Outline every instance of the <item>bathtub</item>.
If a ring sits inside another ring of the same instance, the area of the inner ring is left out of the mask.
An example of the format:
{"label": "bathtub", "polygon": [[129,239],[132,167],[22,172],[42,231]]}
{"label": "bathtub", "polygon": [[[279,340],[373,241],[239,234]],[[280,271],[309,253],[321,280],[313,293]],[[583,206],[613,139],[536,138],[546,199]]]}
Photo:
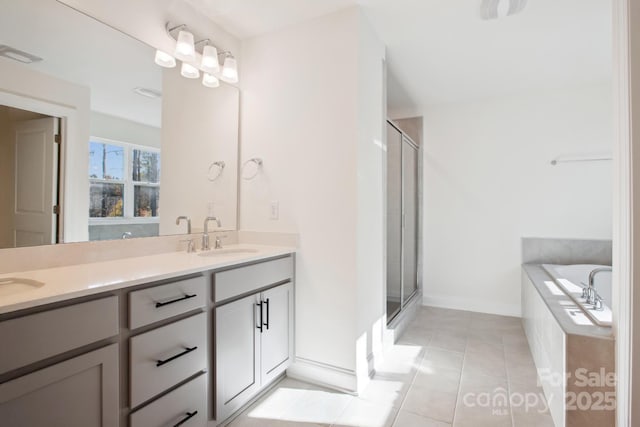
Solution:
{"label": "bathtub", "polygon": [[589,275],[591,271],[597,268],[609,266],[590,264],[565,265],[547,264],[541,265],[553,279],[556,284],[570,297],[574,300],[589,317],[597,324],[603,326],[610,326],[612,321],[612,273],[609,271],[604,271],[597,274],[594,280],[594,288],[603,300],[603,310],[599,311],[593,310],[592,305],[586,304],[586,302],[582,297],[582,288],[588,286]]}

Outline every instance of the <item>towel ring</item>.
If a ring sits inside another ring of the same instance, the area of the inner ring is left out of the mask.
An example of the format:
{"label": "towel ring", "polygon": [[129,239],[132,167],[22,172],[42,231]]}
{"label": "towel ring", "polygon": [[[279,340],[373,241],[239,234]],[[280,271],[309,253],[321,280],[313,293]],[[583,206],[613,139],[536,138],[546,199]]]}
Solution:
{"label": "towel ring", "polygon": [[208,180],[212,182],[216,180],[221,176],[224,169],[226,165],[224,161],[216,161],[212,163],[211,163],[208,169],[208,173],[207,176]]}
{"label": "towel ring", "polygon": [[[261,170],[263,163],[262,159],[258,158],[251,158],[243,163],[242,168],[242,178],[245,180],[251,180],[255,178]],[[245,174],[245,170],[247,165],[251,163],[252,163],[256,166],[254,166],[255,170],[252,174]]]}

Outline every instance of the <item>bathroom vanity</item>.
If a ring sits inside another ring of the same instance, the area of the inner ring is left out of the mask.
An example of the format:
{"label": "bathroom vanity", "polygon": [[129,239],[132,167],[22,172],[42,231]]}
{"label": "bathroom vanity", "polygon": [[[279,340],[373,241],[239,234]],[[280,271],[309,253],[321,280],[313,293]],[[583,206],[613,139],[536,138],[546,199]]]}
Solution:
{"label": "bathroom vanity", "polygon": [[0,420],[10,426],[128,426],[137,427],[166,425],[211,426],[223,423],[281,376],[293,359],[294,249],[254,245],[198,254],[172,253],[11,274],[14,283],[20,280],[45,283],[41,286],[13,293],[0,299],[0,339],[4,348],[0,354]]}

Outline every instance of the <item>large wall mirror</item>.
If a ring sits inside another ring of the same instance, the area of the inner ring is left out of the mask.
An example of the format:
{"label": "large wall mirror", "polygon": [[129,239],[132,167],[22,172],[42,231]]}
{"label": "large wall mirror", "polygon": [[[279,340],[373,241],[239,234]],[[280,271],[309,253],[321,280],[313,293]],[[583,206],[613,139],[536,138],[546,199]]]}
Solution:
{"label": "large wall mirror", "polygon": [[178,69],[159,68],[154,62],[155,49],[54,0],[0,0],[2,11],[0,15],[0,195],[0,249],[67,242],[143,237],[187,233],[187,222],[176,223],[177,216],[188,216],[192,222],[192,232],[199,232],[206,216],[217,216],[226,230],[237,228],[239,90],[222,82],[219,88],[206,88],[199,81],[182,78]]}

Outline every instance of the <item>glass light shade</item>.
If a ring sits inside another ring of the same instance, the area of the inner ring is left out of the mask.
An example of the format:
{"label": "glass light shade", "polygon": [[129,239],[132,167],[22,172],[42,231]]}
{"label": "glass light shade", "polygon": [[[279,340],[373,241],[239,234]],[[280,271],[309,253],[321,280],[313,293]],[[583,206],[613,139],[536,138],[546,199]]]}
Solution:
{"label": "glass light shade", "polygon": [[195,79],[199,78],[200,74],[200,72],[197,68],[192,65],[185,62],[183,62],[181,68],[181,75],[186,78]]}
{"label": "glass light shade", "polygon": [[217,78],[213,75],[205,72],[202,80],[202,84],[207,87],[212,88],[220,87],[219,86],[220,84],[218,78]]}
{"label": "glass light shade", "polygon": [[196,58],[195,51],[194,39],[194,35],[187,31],[183,30],[179,32],[176,46],[174,54],[179,60],[190,62],[194,62]]}
{"label": "glass light shade", "polygon": [[220,71],[220,66],[218,60],[218,53],[216,47],[210,45],[206,45],[203,49],[202,58],[201,68],[206,72],[211,74]]}
{"label": "glass light shade", "polygon": [[176,66],[176,61],[174,57],[163,51],[159,50],[157,50],[155,56],[155,63],[160,66],[163,67],[168,68],[172,68]]}
{"label": "glass light shade", "polygon": [[223,80],[234,83],[238,82],[238,78],[237,63],[234,57],[228,54],[225,58],[222,70],[222,76]]}

